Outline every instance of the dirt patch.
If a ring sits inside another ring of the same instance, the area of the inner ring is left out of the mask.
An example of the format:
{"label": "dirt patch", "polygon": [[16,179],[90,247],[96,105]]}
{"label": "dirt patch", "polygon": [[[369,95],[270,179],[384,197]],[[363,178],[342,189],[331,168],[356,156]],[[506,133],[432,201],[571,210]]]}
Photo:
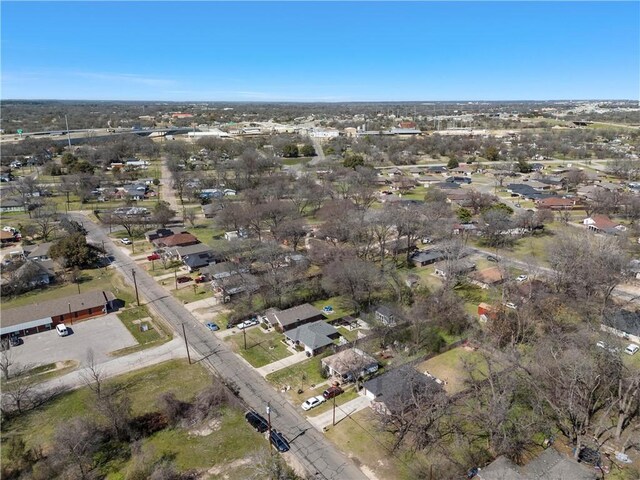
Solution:
{"label": "dirt patch", "polygon": [[[223,472],[236,469],[252,462],[252,458],[242,458],[237,460],[213,467],[208,470],[201,475],[198,479],[203,479],[208,478],[213,475],[221,475]],[[224,478],[228,478],[228,475],[224,475],[223,479]]]}
{"label": "dirt patch", "polygon": [[216,418],[211,420],[204,425],[199,428],[195,429],[191,429],[189,432],[190,435],[199,436],[207,436],[216,431],[220,429],[221,425],[221,420]]}
{"label": "dirt patch", "polygon": [[370,468],[363,464],[359,465],[361,471],[371,480],[380,480],[377,476]]}

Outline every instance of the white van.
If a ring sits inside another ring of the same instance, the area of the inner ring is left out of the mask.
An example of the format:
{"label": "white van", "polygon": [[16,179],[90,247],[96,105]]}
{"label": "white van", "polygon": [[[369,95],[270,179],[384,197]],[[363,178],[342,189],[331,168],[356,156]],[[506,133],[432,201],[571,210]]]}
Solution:
{"label": "white van", "polygon": [[59,336],[63,337],[68,335],[70,333],[69,332],[66,326],[62,323],[57,325],[56,326],[56,330]]}
{"label": "white van", "polygon": [[637,345],[632,343],[627,346],[624,351],[628,354],[631,355],[633,355],[640,350],[640,346]]}

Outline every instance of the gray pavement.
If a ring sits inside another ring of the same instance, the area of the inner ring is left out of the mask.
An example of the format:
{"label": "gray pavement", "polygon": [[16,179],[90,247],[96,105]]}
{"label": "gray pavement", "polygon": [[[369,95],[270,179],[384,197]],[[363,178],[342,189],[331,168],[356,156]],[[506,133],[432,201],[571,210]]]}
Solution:
{"label": "gray pavement", "polygon": [[337,480],[341,479],[358,480],[367,478],[355,465],[351,460],[338,450],[299,413],[280,393],[275,391],[257,372],[231,351],[230,347],[214,335],[183,306],[132,260],[115,246],[104,230],[90,221],[86,216],[74,213],[72,217],[81,222],[88,231],[90,241],[101,243],[104,239],[107,251],[115,257],[114,267],[123,275],[127,282],[132,283],[132,269],[135,270],[139,290],[144,301],[151,310],[170,324],[180,336],[184,327],[193,359],[208,367],[226,382],[233,382],[239,388],[239,395],[247,407],[264,413],[267,405],[271,405],[271,418],[273,426],[284,434],[291,442],[291,453],[309,473],[309,478]]}
{"label": "gray pavement", "polygon": [[[371,400],[363,395],[359,395],[358,397],[341,405],[336,405],[336,409],[335,416],[336,424],[345,418],[366,408],[371,404]],[[333,408],[316,416],[309,417],[308,420],[317,429],[321,431],[325,428],[329,428],[333,423]],[[332,400],[327,401],[332,403]]]}
{"label": "gray pavement", "polygon": [[66,323],[73,333],[65,337],[60,337],[55,329],[23,337],[23,344],[11,349],[14,361],[22,365],[39,365],[68,360],[75,360],[81,363],[85,361],[88,349],[92,349],[96,363],[102,363],[112,358],[109,353],[120,349],[139,344],[113,312],[100,317],[93,318],[72,324]]}

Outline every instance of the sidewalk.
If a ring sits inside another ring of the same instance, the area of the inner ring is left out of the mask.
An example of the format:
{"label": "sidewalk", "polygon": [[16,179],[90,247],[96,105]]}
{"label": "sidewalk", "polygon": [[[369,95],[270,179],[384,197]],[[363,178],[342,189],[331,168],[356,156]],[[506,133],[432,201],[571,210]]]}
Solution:
{"label": "sidewalk", "polygon": [[310,357],[307,357],[306,352],[302,351],[290,356],[272,363],[256,369],[259,374],[264,377],[269,374],[274,372],[285,368],[305,360]]}
{"label": "sidewalk", "polygon": [[[144,350],[124,356],[118,357],[98,365],[98,369],[106,379],[111,377],[126,373],[159,363],[174,359],[186,357],[186,351],[183,340],[179,337],[175,337],[174,339],[164,344],[157,347]],[[69,389],[77,388],[85,385],[85,381],[83,377],[83,368],[81,364],[76,370],[60,377],[50,380],[39,385],[39,388],[47,389],[51,388],[54,389],[58,388]]]}
{"label": "sidewalk", "polygon": [[[341,405],[336,405],[335,417],[337,423],[348,416],[362,410],[370,405],[371,400],[363,395],[361,395],[356,398]],[[333,408],[316,416],[307,417],[307,420],[317,429],[321,431],[326,427],[331,427],[333,422]],[[327,402],[332,402],[332,400],[328,400]]]}

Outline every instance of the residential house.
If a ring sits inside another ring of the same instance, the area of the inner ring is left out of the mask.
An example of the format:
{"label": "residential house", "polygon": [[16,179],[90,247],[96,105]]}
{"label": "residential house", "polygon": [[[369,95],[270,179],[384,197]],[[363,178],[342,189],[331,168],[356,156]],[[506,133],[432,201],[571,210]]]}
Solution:
{"label": "residential house", "polygon": [[265,316],[268,322],[273,326],[283,331],[287,331],[302,325],[316,321],[325,319],[324,314],[318,309],[307,303],[284,310],[268,312]]}
{"label": "residential house", "polygon": [[417,251],[411,254],[410,260],[415,266],[419,266],[421,267],[435,263],[445,259],[446,255],[443,251],[432,249],[428,250]]}
{"label": "residential house", "polygon": [[449,169],[445,166],[430,166],[426,168],[426,171],[433,174],[439,174],[446,175]]}
{"label": "residential house", "polygon": [[605,314],[601,325],[601,330],[605,331],[631,341],[640,345],[640,312],[635,312],[627,310],[618,310],[613,312],[609,312]]}
{"label": "residential house", "polygon": [[189,233],[179,233],[165,237],[158,238],[152,242],[156,247],[168,248],[179,247],[194,245],[200,243],[198,239],[193,235]]}
{"label": "residential house", "polygon": [[244,273],[211,280],[211,285],[215,298],[224,302],[228,302],[235,296],[247,292],[254,292],[258,290],[260,285],[256,277],[248,273]]}
{"label": "residential house", "polygon": [[0,320],[0,335],[3,337],[10,334],[27,335],[51,329],[60,323],[67,323],[72,324],[78,321],[105,314],[113,308],[116,297],[110,291],[94,290],[66,297],[54,299],[38,303],[33,303],[20,307],[4,309]]}
{"label": "residential house", "polygon": [[450,169],[450,172],[455,174],[458,175],[462,175],[469,176],[477,170],[477,167],[475,166],[464,163],[460,163],[456,168]]}
{"label": "residential house", "polygon": [[600,214],[595,214],[583,220],[583,224],[590,230],[603,233],[612,234],[616,235],[627,230],[625,226],[611,220],[608,216]]}
{"label": "residential house", "polygon": [[313,356],[321,352],[334,343],[333,341],[341,335],[335,328],[322,320],[311,323],[305,324],[295,328],[285,331],[284,334],[288,342],[295,346],[303,347],[308,356]]}
{"label": "residential house", "polygon": [[31,288],[48,285],[55,280],[55,274],[53,260],[43,260],[35,261],[28,258],[23,265],[17,269],[14,275],[15,281],[25,280],[26,284]]}
{"label": "residential house", "polygon": [[248,273],[248,268],[244,267],[237,263],[229,261],[212,264],[201,269],[201,273],[211,280],[216,280],[244,273]]}
{"label": "residential house", "polygon": [[331,376],[339,377],[343,381],[349,382],[361,377],[374,373],[378,370],[379,366],[377,360],[363,351],[357,348],[349,348],[333,355],[323,358],[321,361],[322,368]]}
{"label": "residential house", "polygon": [[222,203],[221,205],[219,202],[216,202],[207,204],[201,206],[205,218],[215,218],[216,216],[223,208]]}
{"label": "residential house", "polygon": [[24,255],[26,259],[37,261],[50,260],[49,251],[53,243],[51,242],[44,243],[33,245],[24,246],[23,249]]}
{"label": "residential house", "polygon": [[464,234],[468,234],[481,235],[481,231],[475,224],[471,223],[457,223],[453,225],[453,234],[457,235]]}
{"label": "residential house", "polygon": [[9,198],[3,199],[0,203],[0,213],[17,212],[26,212],[26,206],[24,202],[20,199],[16,198]]}
{"label": "residential house", "polygon": [[381,323],[386,326],[391,327],[395,326],[397,324],[396,320],[396,316],[394,310],[388,306],[382,305],[377,307],[374,311],[375,320]]}
{"label": "residential house", "polygon": [[466,274],[476,269],[476,265],[472,262],[468,261],[461,261],[457,262],[454,262],[451,266],[447,265],[440,266],[435,268],[434,273],[438,276],[442,277],[443,279],[447,279],[451,275],[459,275]]}
{"label": "residential house", "polygon": [[570,210],[576,208],[577,201],[574,199],[559,197],[550,197],[539,199],[535,202],[537,207],[541,209],[560,210]]}
{"label": "residential house", "polygon": [[592,480],[599,478],[598,472],[591,467],[560,453],[554,447],[550,447],[525,465],[520,466],[503,456],[499,457],[487,466],[479,470],[475,478],[479,480]]}
{"label": "residential house", "polygon": [[370,380],[364,383],[364,395],[372,400],[371,408],[380,413],[400,413],[412,409],[416,398],[443,394],[443,387],[432,377],[420,373],[411,365],[403,365]]}
{"label": "residential house", "polygon": [[468,277],[471,283],[481,288],[486,289],[501,284],[504,280],[502,269],[499,267],[491,267],[470,273]]}
{"label": "residential house", "polygon": [[490,319],[495,318],[497,312],[495,308],[491,305],[484,302],[478,304],[477,312],[480,322],[485,323]]}
{"label": "residential house", "polygon": [[189,232],[183,228],[185,227],[175,227],[171,228],[165,227],[167,228],[160,228],[149,231],[145,233],[145,237],[147,241],[152,242],[157,239],[164,238],[174,235],[182,233],[187,233]]}

